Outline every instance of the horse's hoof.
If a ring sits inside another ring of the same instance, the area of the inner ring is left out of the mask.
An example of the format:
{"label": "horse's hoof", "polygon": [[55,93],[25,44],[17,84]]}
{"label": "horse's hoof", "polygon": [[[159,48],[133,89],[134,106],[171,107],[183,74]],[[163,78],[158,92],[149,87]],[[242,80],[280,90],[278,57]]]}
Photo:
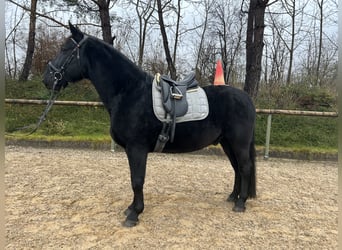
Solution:
{"label": "horse's hoof", "polygon": [[137,225],[138,223],[138,221],[135,221],[126,219],[122,224],[124,227],[133,227]]}
{"label": "horse's hoof", "polygon": [[246,209],[243,205],[243,207],[238,206],[234,206],[232,210],[235,212],[241,212],[239,213],[244,212],[245,212],[245,208]]}

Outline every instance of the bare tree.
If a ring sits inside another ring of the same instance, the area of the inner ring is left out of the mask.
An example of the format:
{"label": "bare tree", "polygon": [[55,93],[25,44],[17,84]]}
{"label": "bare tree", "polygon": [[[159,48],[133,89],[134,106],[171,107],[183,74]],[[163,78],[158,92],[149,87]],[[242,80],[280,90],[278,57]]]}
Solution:
{"label": "bare tree", "polygon": [[113,37],[111,29],[111,17],[109,11],[116,3],[119,0],[82,0],[78,1],[72,0],[62,0],[65,2],[70,6],[76,7],[78,13],[86,13],[91,14],[96,18],[98,17],[100,20],[103,39],[106,42],[112,45],[113,45],[113,41],[116,37]]}
{"label": "bare tree", "polygon": [[[336,71],[337,51],[338,46],[336,33],[331,33],[331,26],[337,25],[336,11],[337,1],[333,0],[298,1],[290,0],[278,0],[278,9],[271,8],[281,13],[271,12],[270,19],[263,21],[266,12],[261,9],[277,0],[255,0],[235,2],[231,0],[197,1],[193,0],[175,1],[168,0],[164,1],[158,0],[137,1],[129,0],[120,1],[116,0],[57,0],[53,2],[49,0],[29,0],[22,1],[6,0],[9,4],[17,6],[24,10],[25,16],[31,12],[31,8],[21,3],[34,1],[38,1],[36,10],[37,26],[45,22],[51,27],[51,31],[56,28],[67,27],[67,20],[60,20],[55,17],[63,10],[70,11],[77,15],[78,25],[83,25],[85,30],[92,33],[95,29],[86,29],[91,26],[99,28],[94,32],[102,33],[104,38],[108,43],[113,43],[113,36],[103,30],[111,31],[111,25],[115,25],[117,38],[114,43],[141,66],[156,69],[160,66],[160,71],[165,72],[165,63],[161,65],[162,58],[153,66],[154,55],[166,58],[169,74],[174,78],[196,65],[197,76],[205,82],[212,80],[218,54],[222,59],[225,70],[225,78],[227,82],[242,82],[245,76],[245,84],[244,89],[256,97],[258,90],[262,68],[265,67],[265,78],[270,84],[288,79],[295,81],[309,80],[311,84],[329,84],[332,80]],[[13,33],[7,33],[5,50],[6,60],[6,69],[14,78],[18,62],[18,70],[26,57],[19,56],[19,50],[28,48],[22,36],[28,34],[27,29],[21,23],[17,28],[12,21],[8,29],[13,29]],[[36,48],[33,57],[33,65],[30,73],[39,73],[41,66],[38,61],[44,61],[43,54],[37,52]],[[44,47],[45,40],[38,35],[41,31],[36,30],[35,46],[39,46],[39,50]],[[116,3],[119,7],[123,7],[128,11],[118,12],[114,15],[109,12]],[[160,45],[154,33],[158,24],[163,38]],[[259,63],[264,57],[264,41],[267,45],[266,52],[267,62]],[[44,3],[53,3],[53,10],[42,7]],[[245,42],[242,38],[248,30],[246,41],[246,51],[241,48]],[[193,58],[189,58],[189,53],[180,54],[180,50],[188,52],[194,51]],[[193,13],[185,10],[189,5],[196,9]],[[108,10],[109,16],[100,16],[100,8],[102,13]],[[265,26],[269,36],[262,36]],[[248,17],[247,30],[243,27]],[[239,16],[240,11],[249,15]],[[65,3],[74,3],[70,8]],[[139,39],[132,39],[134,33]],[[129,3],[128,9],[122,4]],[[250,7],[248,11],[243,11],[246,7]],[[194,27],[190,27],[192,18]],[[108,19],[107,25],[102,24]],[[150,46],[150,50],[145,49]]]}
{"label": "bare tree", "polygon": [[166,31],[166,27],[164,21],[163,13],[164,9],[170,2],[170,1],[167,2],[162,6],[161,0],[157,0],[158,17],[160,29],[162,35],[163,43],[166,59],[168,65],[168,69],[170,73],[171,78],[175,80],[177,78],[177,74],[175,65],[170,51],[168,39]]}
{"label": "bare tree", "polygon": [[37,33],[36,38],[36,50],[34,54],[32,65],[32,69],[31,70],[33,74],[37,75],[41,75],[44,71],[49,60],[55,56],[58,52],[64,40],[59,38],[66,36],[70,33],[66,31],[64,32],[49,28],[46,24],[38,24],[36,29]]}
{"label": "bare tree", "polygon": [[200,40],[197,53],[197,57],[195,66],[196,70],[199,68],[200,56],[203,49],[204,44],[205,40],[205,37],[207,30],[209,18],[209,14],[211,10],[212,5],[212,1],[210,0],[205,0],[200,2],[203,4],[204,10],[204,18],[202,26],[202,30],[200,34]]}
{"label": "bare tree", "polygon": [[91,0],[97,5],[99,9],[99,13],[101,22],[101,27],[103,36],[103,40],[108,43],[112,45],[113,45],[113,40],[116,38],[112,36],[111,26],[109,10],[110,8],[110,3],[113,2],[113,6],[115,4],[117,0],[112,0],[114,1],[108,0]]}
{"label": "bare tree", "polygon": [[201,85],[207,85],[211,84],[214,80],[215,69],[217,56],[216,55],[217,50],[215,42],[209,40],[204,43],[203,44],[201,51],[199,52],[197,66],[196,70],[197,72],[197,78],[199,81]]}
{"label": "bare tree", "polygon": [[268,66],[270,66],[270,72],[269,76],[265,73],[266,74],[265,79],[269,77],[268,82],[270,89],[276,84],[284,81],[284,75],[286,62],[288,58],[287,55],[288,55],[288,51],[284,45],[283,40],[281,36],[282,31],[278,27],[272,26],[271,28],[270,26],[272,33],[272,38],[267,46],[266,50],[267,56],[266,54],[266,59],[268,63],[265,64],[265,72]]}
{"label": "bare tree", "polygon": [[248,13],[247,33],[246,44],[246,73],[244,89],[249,95],[255,98],[258,93],[259,85],[261,74],[261,66],[263,50],[264,42],[263,43],[264,35],[264,29],[265,25],[264,22],[265,10],[268,4],[268,0],[250,0],[250,3]]}
{"label": "bare tree", "polygon": [[[59,21],[47,14],[41,13],[36,11],[36,16],[45,19],[52,21],[54,23],[58,24],[58,25],[67,29],[68,29],[68,25],[65,24]],[[19,7],[25,11],[29,12],[30,14],[31,10],[31,9],[27,7],[26,6],[21,4],[16,1],[12,0],[6,0],[9,2]],[[44,0],[47,1],[49,0]],[[64,1],[66,0],[62,0]]]}
{"label": "bare tree", "polygon": [[[306,2],[302,2],[300,3],[302,4],[297,6],[295,0],[281,0],[282,8],[290,18],[291,22],[290,26],[290,30],[289,32],[284,29],[282,29],[282,33],[278,28],[278,34],[282,40],[283,40],[284,44],[289,52],[289,62],[286,80],[286,84],[290,84],[291,83],[291,79],[294,60],[294,53],[297,46],[295,46],[296,38],[297,34],[301,32],[302,20],[303,22],[304,9],[308,3],[308,1]],[[288,34],[290,34],[290,42],[288,43],[283,33]],[[275,21],[273,17],[272,20],[276,28],[280,25]],[[300,20],[297,20],[297,17],[300,17]],[[298,45],[301,42],[297,41]]]}
{"label": "bare tree", "polygon": [[334,80],[336,76],[336,70],[337,50],[338,46],[336,43],[338,35],[330,30],[337,26],[337,24],[332,16],[336,16],[336,10],[332,4],[335,1],[330,1],[328,6],[324,0],[316,0],[305,13],[307,20],[306,24],[307,28],[303,32],[305,46],[303,46],[302,52],[298,57],[302,67],[298,69],[301,81],[311,86],[317,86],[330,85]]}
{"label": "bare tree", "polygon": [[196,78],[199,80],[200,84],[207,85],[213,81],[213,73],[215,69],[216,53],[216,46],[212,40],[210,35],[208,35],[209,29],[212,10],[215,2],[211,0],[205,0],[198,2],[195,6],[196,16],[203,16],[203,19],[200,24],[199,29],[195,30],[196,33],[199,38],[199,42],[195,38],[194,44],[196,52],[195,51],[196,64],[195,62]]}
{"label": "bare tree", "polygon": [[[18,17],[18,6],[16,6],[14,12],[12,12],[13,20],[13,28],[8,32],[7,33],[5,40],[5,53],[6,59],[7,75],[11,78],[13,79],[17,77],[18,67],[17,52],[16,52],[18,40],[19,40],[18,28],[24,18],[25,14],[25,12],[21,12],[21,13]],[[10,55],[11,53],[12,57]]]}
{"label": "bare tree", "polygon": [[319,78],[320,80],[320,70],[322,54],[323,38],[323,18],[324,20],[323,4],[324,0],[316,0],[317,5],[319,9],[319,36],[318,51],[317,60],[316,75],[315,79],[316,85],[320,85]]}
{"label": "bare tree", "polygon": [[139,1],[129,1],[132,2],[130,3],[135,5],[135,7],[136,13],[138,17],[139,27],[139,38],[138,59],[138,66],[142,66],[143,62],[144,52],[147,33],[147,28],[149,24],[149,22],[155,10],[155,6],[156,2],[155,0],[151,0],[145,1],[137,0]]}
{"label": "bare tree", "polygon": [[160,73],[161,74],[169,74],[167,62],[165,62],[163,54],[164,54],[164,49],[162,43],[159,41],[155,41],[157,42],[153,43],[154,47],[153,51],[150,51],[146,53],[144,66],[146,70],[150,72],[152,74]]}
{"label": "bare tree", "polygon": [[237,57],[240,52],[242,42],[243,28],[245,23],[245,19],[241,12],[239,8],[234,1],[228,1],[230,2],[220,0],[216,2],[215,10],[213,14],[216,18],[215,26],[216,28],[215,30],[220,42],[220,52],[223,64],[224,73],[225,77],[225,82],[228,83],[230,82],[236,63]]}
{"label": "bare tree", "polygon": [[36,14],[37,0],[31,0],[30,18],[28,39],[26,56],[22,72],[19,78],[19,80],[23,81],[27,81],[30,71],[32,65],[32,61],[35,47],[36,21]]}
{"label": "bare tree", "polygon": [[[290,45],[289,45],[285,42],[286,47],[288,48],[289,54],[289,64],[287,76],[286,81],[287,84],[290,84],[291,80],[292,71],[293,61],[294,50],[295,36],[296,15],[297,15],[296,3],[295,0],[281,0],[283,7],[286,11],[289,16],[290,16],[291,20],[291,33],[290,31],[291,36]],[[278,35],[280,34],[282,33],[278,33]]]}
{"label": "bare tree", "polygon": [[180,32],[179,34],[180,29],[181,11],[181,0],[177,0],[176,13],[177,16],[176,21],[175,42],[174,40],[174,44],[173,59],[174,64],[176,64],[176,60],[177,50],[179,38]]}

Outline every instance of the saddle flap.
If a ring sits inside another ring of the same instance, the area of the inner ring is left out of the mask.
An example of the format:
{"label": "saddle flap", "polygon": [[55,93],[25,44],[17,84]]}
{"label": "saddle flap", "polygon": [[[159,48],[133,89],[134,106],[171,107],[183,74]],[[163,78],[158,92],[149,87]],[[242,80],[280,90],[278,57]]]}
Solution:
{"label": "saddle flap", "polygon": [[188,104],[186,98],[186,91],[187,87],[185,85],[183,86],[177,85],[179,86],[171,86],[166,82],[161,80],[160,84],[163,104],[166,112],[173,116],[177,117],[182,116],[186,114],[188,109]]}

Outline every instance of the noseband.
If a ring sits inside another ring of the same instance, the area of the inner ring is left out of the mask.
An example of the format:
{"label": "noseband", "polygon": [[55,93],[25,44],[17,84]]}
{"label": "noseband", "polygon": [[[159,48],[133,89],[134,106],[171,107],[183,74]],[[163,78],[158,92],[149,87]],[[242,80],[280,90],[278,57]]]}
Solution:
{"label": "noseband", "polygon": [[52,69],[49,74],[53,74],[54,80],[53,89],[52,87],[52,92],[54,92],[57,85],[63,78],[66,80],[64,75],[65,73],[65,71],[72,61],[72,60],[74,57],[75,52],[76,52],[78,62],[80,59],[80,52],[79,50],[81,46],[86,40],[89,37],[86,35],[84,35],[83,39],[78,43],[72,38],[70,38],[72,42],[76,45],[75,47],[67,58],[64,62],[59,68],[54,65],[51,61],[48,62],[48,66]]}

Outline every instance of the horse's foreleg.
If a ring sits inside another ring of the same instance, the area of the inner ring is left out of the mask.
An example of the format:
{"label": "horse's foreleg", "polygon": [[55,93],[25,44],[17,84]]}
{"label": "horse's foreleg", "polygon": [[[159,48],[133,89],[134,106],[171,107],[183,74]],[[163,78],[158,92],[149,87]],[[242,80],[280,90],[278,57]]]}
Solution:
{"label": "horse's foreleg", "polygon": [[146,170],[147,152],[146,150],[136,147],[127,147],[126,152],[128,159],[130,168],[131,180],[132,189],[134,194],[133,201],[132,203],[125,212],[126,219],[122,225],[129,227],[135,226],[138,222],[138,218],[139,214],[143,212],[144,208],[143,186],[144,184]]}

